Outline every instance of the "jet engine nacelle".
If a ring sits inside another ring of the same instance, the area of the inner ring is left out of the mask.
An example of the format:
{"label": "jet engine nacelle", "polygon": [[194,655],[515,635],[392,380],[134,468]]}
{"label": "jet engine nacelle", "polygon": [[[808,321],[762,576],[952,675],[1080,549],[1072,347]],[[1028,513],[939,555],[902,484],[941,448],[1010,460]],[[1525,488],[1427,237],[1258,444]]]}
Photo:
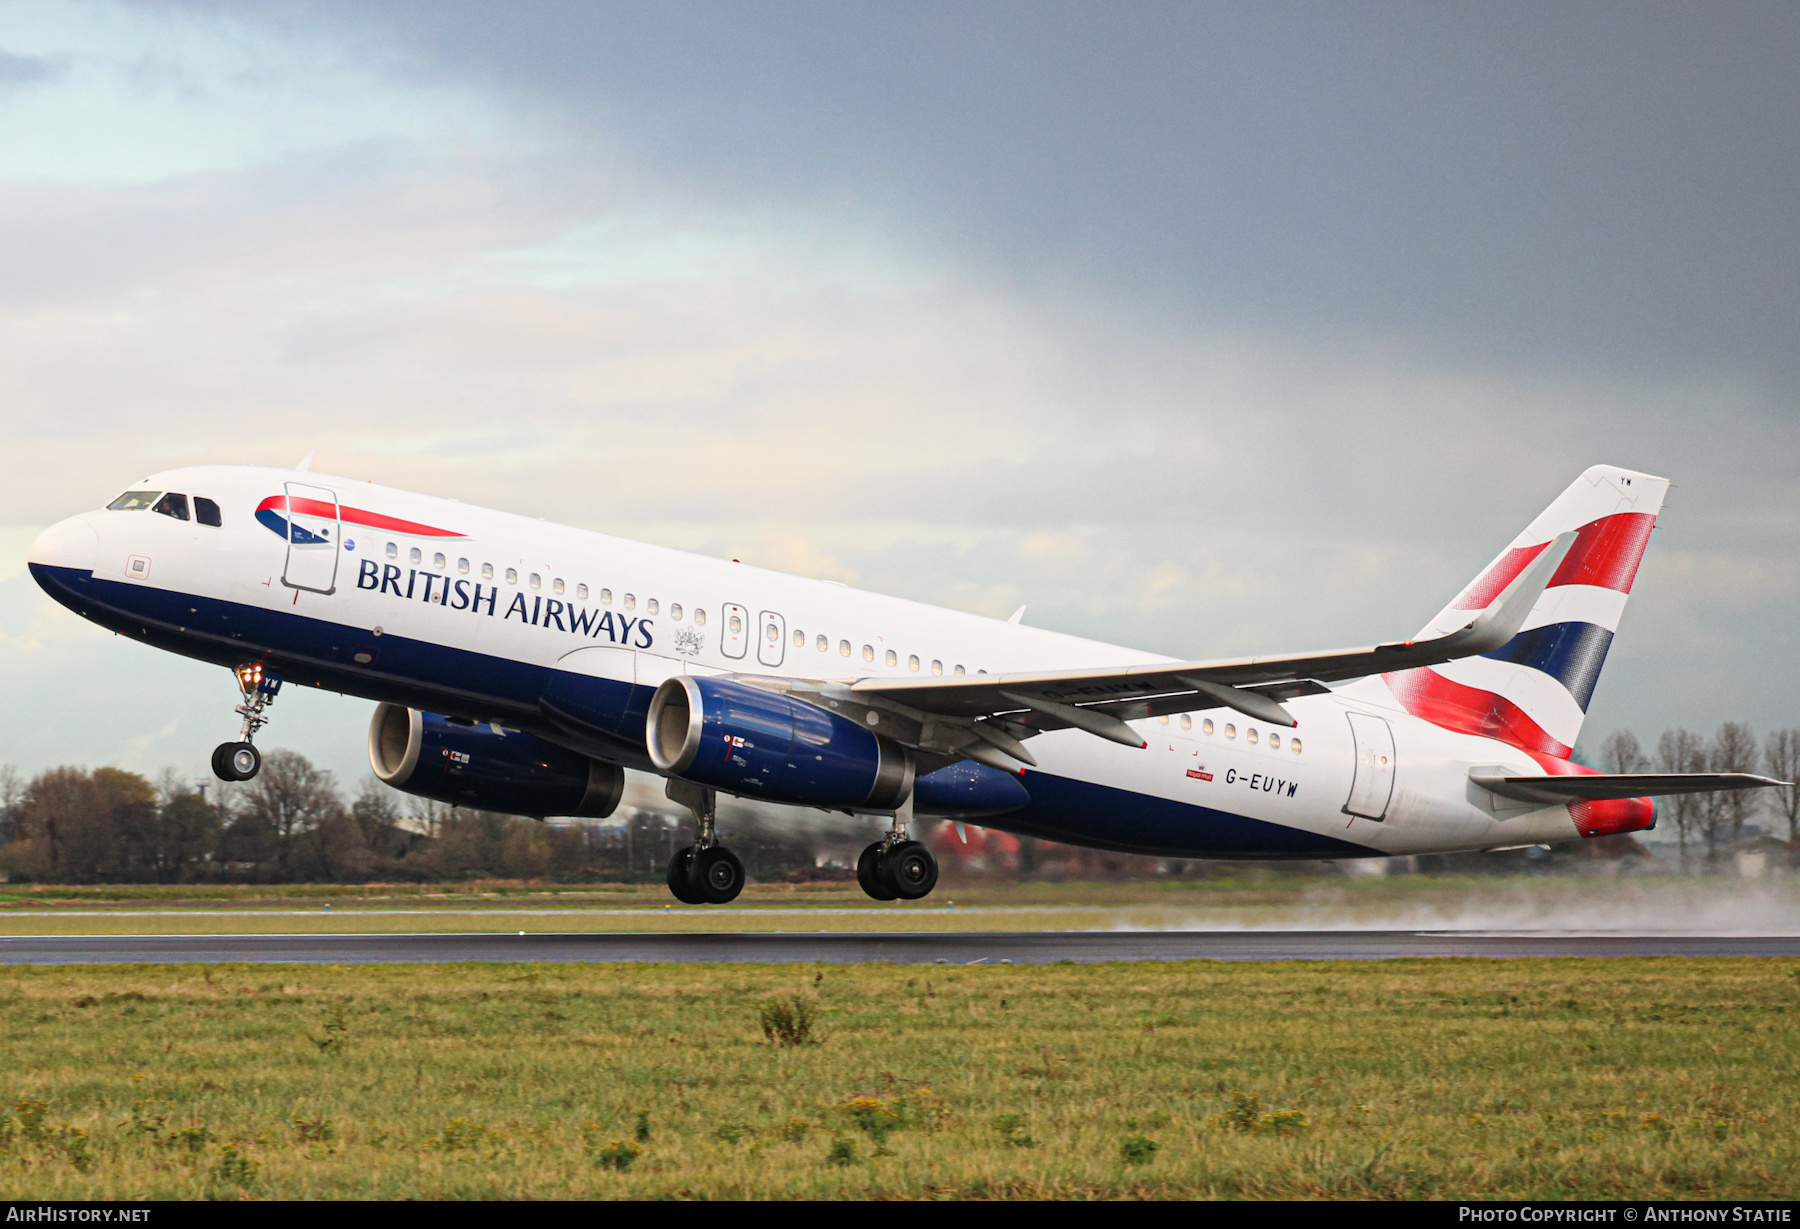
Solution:
{"label": "jet engine nacelle", "polygon": [[880,812],[895,810],[905,802],[913,786],[914,764],[909,751],[850,719],[801,700],[735,681],[681,675],[667,679],[657,688],[646,717],[648,753],[656,767],[669,774],[735,794],[784,803]]}
{"label": "jet engine nacelle", "polygon": [[527,733],[486,724],[469,723],[384,702],[377,707],[369,732],[369,760],[380,780],[401,791],[460,806],[541,818],[548,816],[606,818],[616,809],[624,790],[624,771],[620,766],[597,761]]}

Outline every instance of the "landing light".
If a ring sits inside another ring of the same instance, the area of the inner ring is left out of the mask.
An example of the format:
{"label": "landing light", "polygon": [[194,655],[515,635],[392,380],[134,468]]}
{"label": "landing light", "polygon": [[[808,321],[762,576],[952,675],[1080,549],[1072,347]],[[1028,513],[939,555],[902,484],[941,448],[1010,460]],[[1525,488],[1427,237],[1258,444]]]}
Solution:
{"label": "landing light", "polygon": [[273,697],[279,690],[282,684],[281,676],[271,671],[265,671],[260,663],[256,663],[238,667],[235,671],[241,690],[247,695],[257,692]]}

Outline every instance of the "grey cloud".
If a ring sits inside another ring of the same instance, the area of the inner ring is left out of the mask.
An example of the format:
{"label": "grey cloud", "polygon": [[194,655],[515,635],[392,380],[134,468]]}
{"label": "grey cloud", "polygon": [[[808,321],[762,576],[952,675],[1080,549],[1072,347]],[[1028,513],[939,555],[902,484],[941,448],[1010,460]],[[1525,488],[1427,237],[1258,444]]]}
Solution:
{"label": "grey cloud", "polygon": [[31,311],[221,285],[249,286],[309,274],[317,283],[342,270],[358,281],[430,271],[490,248],[547,237],[604,203],[604,193],[570,188],[585,177],[563,171],[546,175],[526,158],[491,160],[474,175],[394,141],[371,141],[329,151],[288,156],[274,164],[115,188],[60,183],[0,183],[0,224],[12,240],[0,250],[0,310]]}
{"label": "grey cloud", "polygon": [[28,56],[0,51],[0,90],[48,83],[59,79],[66,73],[68,66],[66,59],[58,57]]}
{"label": "grey cloud", "polygon": [[463,3],[303,6],[295,8],[409,50],[420,75],[479,81],[540,106],[572,130],[623,144],[650,167],[703,193],[782,202],[833,200],[880,216],[1026,287],[1065,284],[1161,305],[1197,323],[1422,347],[1431,360],[1644,377],[1742,378],[1793,395],[1800,386],[1800,231],[1791,224],[1800,166],[1789,154],[1800,137],[1800,12],[1779,3],[1496,6],[999,2],[977,5]]}

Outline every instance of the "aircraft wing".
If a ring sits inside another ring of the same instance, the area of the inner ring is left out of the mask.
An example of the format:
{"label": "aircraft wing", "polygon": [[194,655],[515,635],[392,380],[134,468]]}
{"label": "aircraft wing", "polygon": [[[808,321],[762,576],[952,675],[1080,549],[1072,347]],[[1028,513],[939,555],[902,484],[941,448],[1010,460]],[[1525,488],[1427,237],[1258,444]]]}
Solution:
{"label": "aircraft wing", "polygon": [[[967,722],[989,717],[983,737],[1017,760],[1016,740],[1037,732],[1074,727],[1132,746],[1143,746],[1142,739],[1122,723],[1151,716],[1224,707],[1273,724],[1292,726],[1296,723],[1279,701],[1324,691],[1323,683],[1435,664],[1490,652],[1513,638],[1574,542],[1575,532],[1561,534],[1468,625],[1442,636],[1351,649],[1277,656],[933,679],[863,679],[850,686],[851,697],[864,703],[886,700],[926,716]],[[988,737],[996,727],[1006,738]]]}
{"label": "aircraft wing", "polygon": [[1499,796],[1523,802],[1550,804],[1580,800],[1607,800],[1784,786],[1788,784],[1768,777],[1742,773],[1637,774],[1591,774],[1560,776],[1507,776],[1476,771],[1469,773],[1471,782]]}

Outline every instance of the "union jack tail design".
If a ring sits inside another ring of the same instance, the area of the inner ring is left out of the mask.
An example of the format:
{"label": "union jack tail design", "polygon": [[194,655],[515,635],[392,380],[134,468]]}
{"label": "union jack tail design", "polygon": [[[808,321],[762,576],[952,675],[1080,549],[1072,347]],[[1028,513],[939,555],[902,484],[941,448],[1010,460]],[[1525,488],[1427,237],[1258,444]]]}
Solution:
{"label": "union jack tail design", "polygon": [[1407,712],[1444,727],[1497,738],[1531,752],[1566,760],[1571,753],[1669,484],[1666,479],[1608,466],[1590,467],[1418,634],[1420,639],[1459,629],[1493,600],[1557,535],[1574,529],[1579,536],[1519,632],[1509,643],[1488,654],[1441,665],[1388,673],[1382,678]]}

